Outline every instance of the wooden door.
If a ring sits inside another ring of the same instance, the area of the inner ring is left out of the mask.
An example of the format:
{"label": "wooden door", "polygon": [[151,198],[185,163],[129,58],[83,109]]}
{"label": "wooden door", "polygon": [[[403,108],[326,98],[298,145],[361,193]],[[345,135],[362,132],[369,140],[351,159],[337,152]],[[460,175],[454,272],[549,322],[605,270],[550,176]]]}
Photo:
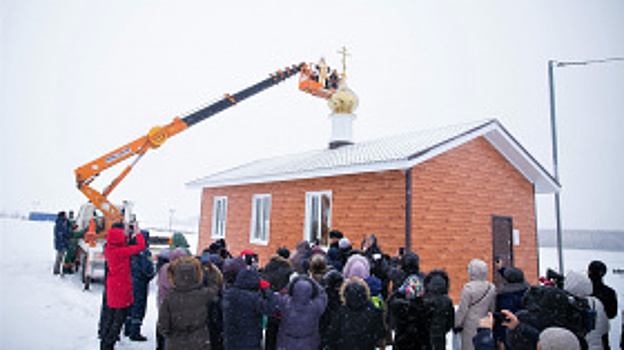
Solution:
{"label": "wooden door", "polygon": [[513,266],[513,244],[512,237],[513,225],[511,217],[499,216],[492,216],[492,234],[493,250],[492,269],[493,283],[497,286],[502,282],[502,278],[496,268],[496,262],[498,258],[501,261],[503,266],[508,267]]}

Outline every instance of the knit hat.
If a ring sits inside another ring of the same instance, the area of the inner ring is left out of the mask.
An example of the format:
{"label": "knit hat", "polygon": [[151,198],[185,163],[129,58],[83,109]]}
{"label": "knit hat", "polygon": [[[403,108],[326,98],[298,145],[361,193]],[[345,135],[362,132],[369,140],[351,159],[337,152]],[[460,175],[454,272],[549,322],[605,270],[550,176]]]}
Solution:
{"label": "knit hat", "polygon": [[169,254],[169,258],[171,262],[172,262],[183,256],[189,255],[185,249],[181,248],[174,248]]}
{"label": "knit hat", "polygon": [[586,297],[591,295],[593,291],[593,287],[591,281],[587,275],[576,271],[569,271],[565,278],[564,283],[564,290],[577,297]]}
{"label": "knit hat", "polygon": [[325,255],[325,253],[321,247],[317,246],[314,246],[310,251],[310,256],[316,255],[318,254]]}
{"label": "knit hat", "polygon": [[240,256],[242,257],[246,255],[255,255],[255,253],[251,250],[248,249],[241,251]]}
{"label": "knit hat", "polygon": [[286,247],[282,247],[277,250],[277,254],[285,259],[288,259],[290,256],[290,250]]}
{"label": "knit hat", "polygon": [[370,276],[364,279],[365,283],[366,282],[369,287],[371,295],[376,296],[381,294],[382,288],[382,283],[380,279],[375,276]]}
{"label": "knit hat", "polygon": [[239,258],[228,259],[224,262],[223,269],[223,276],[226,283],[231,284],[235,283],[238,273],[246,269],[247,265],[245,261],[242,257],[237,257]]}
{"label": "knit hat", "polygon": [[339,244],[339,248],[344,249],[346,249],[350,247],[351,246],[350,241],[346,238],[341,238],[339,241],[338,246]]}
{"label": "knit hat", "polygon": [[579,342],[576,336],[570,331],[566,329],[557,327],[551,327],[544,330],[540,333],[539,340],[539,344],[542,350],[580,350]]}
{"label": "knit hat", "polygon": [[180,247],[185,248],[189,248],[189,245],[185,237],[182,233],[176,232],[172,235],[171,240],[171,244],[169,245],[176,248]]}
{"label": "knit hat", "polygon": [[601,261],[595,260],[590,263],[588,267],[588,274],[590,279],[595,280],[599,280],[606,274],[607,270],[607,268],[605,264]]}
{"label": "knit hat", "polygon": [[342,273],[338,270],[332,269],[327,272],[324,276],[322,280],[322,284],[328,289],[335,289],[339,288],[342,284],[344,280]]}
{"label": "knit hat", "polygon": [[512,267],[507,267],[504,272],[504,276],[505,280],[509,283],[520,283],[524,282],[524,274],[522,270],[518,268]]}
{"label": "knit hat", "polygon": [[337,230],[333,230],[329,232],[329,237],[332,238],[342,239],[344,237],[342,232]]}

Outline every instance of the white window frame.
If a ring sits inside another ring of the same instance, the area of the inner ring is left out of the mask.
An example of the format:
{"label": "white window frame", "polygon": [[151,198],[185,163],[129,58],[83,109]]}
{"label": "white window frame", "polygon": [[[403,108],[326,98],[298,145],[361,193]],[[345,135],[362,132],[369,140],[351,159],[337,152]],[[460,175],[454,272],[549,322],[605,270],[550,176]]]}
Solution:
{"label": "white window frame", "polygon": [[[261,245],[268,245],[270,237],[270,224],[271,202],[271,194],[255,194],[252,198],[252,212],[250,226],[250,243]],[[261,233],[256,232],[258,227],[260,227]],[[261,219],[260,223],[256,222]],[[259,202],[260,207],[257,206]]]}
{"label": "white window frame", "polygon": [[[326,190],[324,191],[306,192],[305,216],[304,231],[304,240],[311,242],[315,238],[322,238],[317,235],[311,238],[312,232],[313,215],[314,217],[316,213],[316,218],[318,222],[322,222],[322,200],[323,196],[329,197],[329,208],[327,218],[327,241],[325,242],[320,241],[320,246],[327,247],[329,244],[329,239],[328,235],[331,228],[331,224],[333,204],[332,191],[330,190]],[[315,202],[317,207],[318,208],[313,208]]]}
{"label": "white window frame", "polygon": [[228,200],[227,196],[214,196],[213,200],[212,225],[211,238],[216,239],[225,238],[226,231],[227,215],[227,206]]}

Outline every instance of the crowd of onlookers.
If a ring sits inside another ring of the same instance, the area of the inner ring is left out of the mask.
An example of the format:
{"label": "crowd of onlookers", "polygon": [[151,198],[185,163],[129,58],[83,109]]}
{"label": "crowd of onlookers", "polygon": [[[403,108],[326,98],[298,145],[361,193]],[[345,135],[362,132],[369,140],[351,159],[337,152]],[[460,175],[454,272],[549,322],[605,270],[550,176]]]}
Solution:
{"label": "crowd of onlookers", "polygon": [[618,308],[616,293],[602,282],[607,268],[601,261],[591,261],[587,273],[572,271],[563,276],[552,271],[536,285],[529,285],[521,269],[496,263],[495,267],[503,281],[497,286],[488,281],[488,264],[478,259],[471,260],[467,267],[469,281],[463,287],[457,308],[448,295],[450,282],[448,275],[442,268],[423,273],[417,253],[406,251],[392,257],[383,252],[374,235],[367,237],[356,247],[338,230],[331,231],[329,247],[323,247],[303,241],[292,250],[281,246],[262,267],[254,251],[244,250],[232,257],[224,240],[218,240],[194,257],[183,235],[174,233],[170,246],[159,252],[155,268],[147,244],[150,234],[135,227],[116,224],[108,231],[105,252],[107,268],[99,332],[102,349],[112,349],[122,333],[135,341],[146,341],[141,331],[147,301],[147,285],[157,275],[157,349],[384,349],[389,345],[396,349],[447,349],[447,333],[452,332],[461,349],[582,349],[608,349],[609,320],[616,316]]}

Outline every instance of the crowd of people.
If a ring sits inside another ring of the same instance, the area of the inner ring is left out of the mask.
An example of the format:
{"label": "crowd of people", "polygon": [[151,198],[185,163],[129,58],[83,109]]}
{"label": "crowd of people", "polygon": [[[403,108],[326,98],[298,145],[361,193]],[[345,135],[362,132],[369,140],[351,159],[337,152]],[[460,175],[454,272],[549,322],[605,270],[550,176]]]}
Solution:
{"label": "crowd of people", "polygon": [[398,349],[446,349],[447,334],[453,331],[463,350],[520,349],[608,349],[609,320],[615,317],[618,311],[616,293],[602,281],[607,268],[601,261],[591,261],[587,273],[571,271],[564,277],[553,272],[538,285],[529,285],[521,269],[495,264],[503,282],[497,286],[488,281],[488,263],[478,259],[471,260],[467,267],[469,281],[463,287],[457,309],[448,295],[451,278],[444,269],[421,272],[417,253],[400,251],[397,256],[391,257],[383,252],[374,235],[365,238],[359,247],[355,247],[339,230],[330,231],[330,246],[323,248],[305,241],[298,243],[293,252],[281,246],[263,267],[252,250],[244,250],[233,257],[223,239],[214,242],[197,256],[193,256],[183,235],[174,233],[170,247],[159,252],[155,269],[147,246],[149,232],[118,224],[108,231],[106,248],[107,268],[99,332],[102,349],[113,349],[122,331],[133,341],[147,340],[141,333],[149,281],[157,275],[158,296],[157,349],[384,349],[388,346]]}

